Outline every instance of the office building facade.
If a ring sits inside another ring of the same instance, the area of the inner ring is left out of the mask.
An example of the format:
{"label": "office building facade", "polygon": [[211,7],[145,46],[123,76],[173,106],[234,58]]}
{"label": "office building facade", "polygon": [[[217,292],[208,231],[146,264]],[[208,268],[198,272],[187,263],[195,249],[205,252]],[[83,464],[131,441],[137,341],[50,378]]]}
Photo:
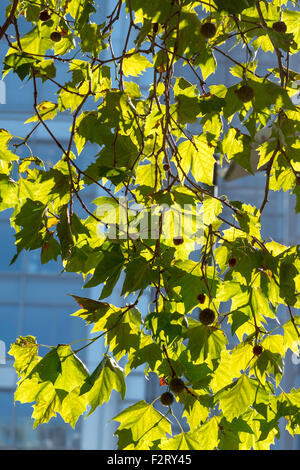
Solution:
{"label": "office building facade", "polygon": [[[61,272],[62,266],[54,262],[41,265],[38,251],[22,253],[11,267],[10,262],[15,253],[14,232],[9,223],[10,211],[0,212],[0,356],[6,358],[0,362],[0,449],[115,449],[116,441],[113,435],[115,424],[108,421],[123,408],[143,398],[150,401],[159,394],[159,386],[157,380],[148,380],[141,369],[130,375],[127,380],[128,387],[125,402],[113,391],[112,401],[98,409],[87,419],[81,417],[74,431],[58,417],[33,430],[32,409],[31,405],[13,404],[13,397],[16,381],[12,357],[7,354],[10,344],[20,335],[32,334],[37,337],[40,344],[55,345],[59,343],[69,343],[80,338],[85,338],[89,333],[82,320],[69,316],[77,309],[74,300],[66,294],[82,295],[97,298],[99,291],[91,289],[82,291],[82,278],[75,274]],[[32,84],[21,81],[10,73],[1,84],[0,92],[0,128],[5,128],[14,135],[24,136],[24,121],[33,115],[33,93]],[[278,241],[284,244],[297,243],[300,235],[300,221],[294,216],[294,201],[287,193],[274,193],[265,214],[266,237],[270,234]],[[224,180],[221,171],[218,180],[218,194],[227,194],[230,199],[242,199],[259,207],[264,193],[264,174],[228,181]],[[47,161],[54,161],[58,158],[57,149],[43,130],[39,128],[31,142],[32,152]],[[96,343],[91,347],[86,349],[82,357],[91,371],[99,364],[104,345]],[[64,116],[52,124],[56,135],[63,144],[69,131],[70,123],[68,116]],[[300,365],[291,359],[287,366],[289,370],[286,379],[289,385],[300,387]],[[226,72],[230,64],[219,57],[220,63],[217,74],[224,74],[224,83],[229,86]],[[280,445],[286,448],[297,448],[299,441],[286,438]],[[116,34],[115,41],[122,44],[124,39],[121,16],[120,27]],[[146,314],[150,298],[145,297],[141,303],[141,310]],[[2,58],[6,48],[6,44],[0,44],[0,55]],[[109,300],[113,303],[123,302],[119,297],[114,296]],[[101,2],[101,8],[109,8],[109,2]],[[39,100],[46,99],[43,95],[44,86],[40,91]],[[92,147],[86,150],[86,155],[94,153]],[[0,19],[2,25],[4,16],[2,9]],[[100,10],[104,17],[108,12]],[[41,349],[40,354],[47,352]],[[31,125],[27,125],[29,133]],[[147,77],[144,77],[146,87]],[[209,81],[214,82],[213,76]]]}

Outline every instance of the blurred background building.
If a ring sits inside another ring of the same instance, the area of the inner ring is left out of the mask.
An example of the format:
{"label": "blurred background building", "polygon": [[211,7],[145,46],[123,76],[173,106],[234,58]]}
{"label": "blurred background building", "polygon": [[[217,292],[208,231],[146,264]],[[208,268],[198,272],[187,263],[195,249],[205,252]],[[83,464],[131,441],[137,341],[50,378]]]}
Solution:
{"label": "blurred background building", "polygon": [[[114,392],[110,403],[99,408],[86,420],[81,417],[74,430],[59,417],[33,430],[32,409],[31,405],[13,404],[13,397],[16,381],[12,357],[7,355],[10,345],[20,335],[32,334],[37,337],[39,343],[47,345],[70,342],[80,338],[85,338],[89,333],[82,320],[69,316],[78,308],[69,294],[75,294],[95,298],[99,296],[99,289],[82,290],[82,279],[78,275],[60,272],[61,267],[53,261],[41,266],[39,252],[30,252],[22,253],[13,265],[9,265],[15,253],[14,240],[14,232],[10,227],[9,221],[10,211],[0,212],[0,340],[6,344],[6,363],[0,360],[0,449],[115,449],[116,441],[112,434],[116,424],[107,422],[124,407],[143,399],[149,401],[160,394],[158,380],[146,380],[142,369],[129,375],[125,402]],[[4,128],[14,135],[24,136],[24,121],[34,114],[32,84],[21,81],[11,73],[4,78],[6,99],[3,99],[3,84],[1,84],[0,107],[0,128]],[[270,201],[265,210],[264,217],[265,237],[272,235],[276,241],[285,244],[295,244],[299,241],[300,231],[300,217],[295,217],[294,208],[295,200],[287,193],[279,192],[270,194]],[[217,172],[218,194],[227,194],[230,200],[241,199],[259,207],[264,195],[264,176],[261,172],[255,176],[240,177],[239,171],[232,173],[235,179],[231,179],[232,172],[227,169]],[[57,153],[57,148],[42,129],[38,129],[31,141],[32,152],[47,161],[55,161],[60,157]],[[101,358],[101,345],[96,344],[84,350],[82,357],[91,372],[97,366]],[[287,388],[300,386],[300,365],[287,358],[288,373],[285,378]],[[51,125],[56,135],[62,143],[66,142],[70,125],[70,118],[63,115]],[[212,76],[208,83],[217,83],[223,78],[225,85],[230,86],[227,70],[231,65],[223,56],[217,57],[219,65],[217,79]],[[300,448],[299,438],[292,440],[283,432],[283,436],[276,448],[295,449]],[[116,56],[118,44],[123,47],[124,35],[122,29],[126,24],[125,18],[121,19],[114,40]],[[96,13],[105,17],[111,10],[110,1],[98,1],[102,8]],[[3,24],[5,7],[10,2],[1,0],[0,24]],[[139,307],[143,313],[147,313],[147,304],[150,299],[143,298]],[[0,55],[1,61],[8,46],[3,39],[0,45]],[[39,101],[47,98],[44,85],[39,92]],[[85,150],[84,159],[93,154],[92,146]],[[274,65],[274,57],[266,55],[266,62]],[[113,296],[111,302],[121,302],[120,298]],[[291,64],[291,68],[297,70],[296,64]],[[51,93],[51,84],[47,89],[47,93]],[[147,86],[147,75],[143,79]],[[93,198],[97,195],[89,194]]]}

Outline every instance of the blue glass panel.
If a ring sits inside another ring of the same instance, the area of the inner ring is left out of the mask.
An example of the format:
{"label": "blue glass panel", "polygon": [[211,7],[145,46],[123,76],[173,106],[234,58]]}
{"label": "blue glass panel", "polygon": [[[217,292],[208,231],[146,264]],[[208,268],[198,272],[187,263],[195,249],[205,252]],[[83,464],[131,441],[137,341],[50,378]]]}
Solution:
{"label": "blue glass panel", "polygon": [[7,271],[16,271],[21,269],[22,259],[21,261],[22,256],[19,257],[15,263],[10,266],[10,262],[16,253],[16,248],[14,244],[15,240],[14,231],[11,227],[6,215],[6,217],[0,218],[0,270]]}
{"label": "blue glass panel", "polygon": [[13,392],[0,391],[0,449],[9,447],[11,445],[12,435],[12,424],[13,402]]}
{"label": "blue glass panel", "polygon": [[11,343],[15,341],[18,335],[19,331],[19,307],[17,304],[13,305],[6,305],[0,304],[0,326],[1,324],[0,333],[0,340],[4,341],[6,345],[6,354],[9,349]]}
{"label": "blue glass panel", "polygon": [[40,274],[32,277],[28,277],[25,289],[25,294],[24,298],[26,303],[43,305],[46,302],[54,307],[61,304],[68,305],[70,301],[68,294],[76,293],[81,286],[81,280],[79,276],[58,273],[57,275],[44,275]]}
{"label": "blue glass panel", "polygon": [[8,304],[12,302],[17,302],[19,298],[20,292],[20,279],[19,275],[15,275],[13,272],[11,275],[0,271],[0,283],[1,289],[0,287],[1,297],[1,303],[6,304]]}
{"label": "blue glass panel", "polygon": [[16,421],[14,443],[17,448],[24,449],[74,449],[79,448],[79,443],[80,419],[78,422],[75,430],[72,430],[69,425],[65,424],[59,415],[54,419],[52,418],[49,423],[40,425],[35,429],[33,429],[32,406],[27,404],[20,404],[16,403]]}
{"label": "blue glass panel", "polygon": [[55,329],[55,325],[53,321],[54,315],[54,309],[50,307],[44,307],[26,306],[24,309],[24,316],[22,330],[22,335],[32,335],[36,337],[38,343],[49,345],[54,345]]}

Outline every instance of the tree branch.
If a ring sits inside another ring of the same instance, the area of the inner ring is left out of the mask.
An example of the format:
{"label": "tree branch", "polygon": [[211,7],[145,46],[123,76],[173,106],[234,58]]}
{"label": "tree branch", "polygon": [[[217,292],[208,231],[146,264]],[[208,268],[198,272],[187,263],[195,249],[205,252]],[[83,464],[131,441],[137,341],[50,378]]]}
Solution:
{"label": "tree branch", "polygon": [[11,23],[13,22],[18,4],[18,1],[20,0],[13,0],[12,8],[11,9],[10,13],[2,27],[0,29],[0,40],[1,40]]}
{"label": "tree branch", "polygon": [[[280,51],[275,45],[272,39],[268,33],[268,35],[270,40],[274,48],[275,52],[277,56],[279,71],[281,83],[281,86],[284,86],[285,80],[285,74],[282,63],[282,55]],[[260,1],[258,0],[256,2],[256,7],[262,25],[266,31],[266,33],[268,28],[261,9],[260,6]]]}
{"label": "tree branch", "polygon": [[268,200],[269,189],[270,177],[272,166],[275,158],[279,150],[279,146],[278,144],[274,151],[270,160],[268,163],[266,173],[266,177],[265,192],[263,201],[260,208],[260,215],[261,215]]}

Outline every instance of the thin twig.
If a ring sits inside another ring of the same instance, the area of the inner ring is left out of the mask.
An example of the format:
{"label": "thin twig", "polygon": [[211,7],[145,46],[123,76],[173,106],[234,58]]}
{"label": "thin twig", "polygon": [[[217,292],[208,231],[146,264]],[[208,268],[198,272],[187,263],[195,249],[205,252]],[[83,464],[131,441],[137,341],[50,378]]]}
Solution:
{"label": "thin twig", "polygon": [[0,41],[13,21],[15,17],[15,15],[19,0],[14,0],[13,3],[12,7],[10,11],[9,15],[3,25],[0,29]]}
{"label": "thin twig", "polygon": [[279,148],[278,143],[273,153],[271,158],[268,163],[266,171],[266,178],[265,189],[264,198],[261,205],[260,210],[260,217],[268,201],[269,187],[270,181],[270,177],[272,166],[274,162],[274,160],[279,150]]}
{"label": "thin twig", "polygon": [[[285,74],[282,63],[282,55],[279,49],[275,46],[274,42],[269,34],[268,35],[270,40],[274,48],[277,58],[281,83],[282,88],[283,87],[285,82]],[[268,28],[261,9],[260,6],[260,1],[258,0],[256,2],[256,8],[261,21],[262,26],[263,26],[267,33],[268,33]]]}

